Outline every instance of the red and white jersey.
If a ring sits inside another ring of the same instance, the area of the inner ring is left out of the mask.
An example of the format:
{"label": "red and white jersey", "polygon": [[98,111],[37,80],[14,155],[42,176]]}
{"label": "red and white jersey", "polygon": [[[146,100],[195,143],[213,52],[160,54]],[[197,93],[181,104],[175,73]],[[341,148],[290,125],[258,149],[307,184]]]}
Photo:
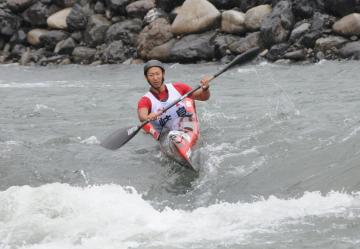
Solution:
{"label": "red and white jersey", "polygon": [[[179,122],[179,118],[184,116],[187,112],[185,104],[181,101],[161,115],[159,119],[151,122],[151,123],[158,132],[161,132],[162,128],[166,127],[170,130],[176,130]],[[182,96],[175,88],[172,84],[166,84],[168,92],[168,97],[165,101],[161,101],[156,98],[150,91],[143,96],[148,98],[151,102],[151,112],[156,112],[160,111],[178,99]]]}

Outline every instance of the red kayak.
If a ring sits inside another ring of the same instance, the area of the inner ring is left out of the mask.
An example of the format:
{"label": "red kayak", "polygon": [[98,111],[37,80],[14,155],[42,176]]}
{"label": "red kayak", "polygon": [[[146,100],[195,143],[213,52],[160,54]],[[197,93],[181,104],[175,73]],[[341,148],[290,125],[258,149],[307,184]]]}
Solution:
{"label": "red kayak", "polygon": [[159,136],[160,147],[162,152],[170,158],[171,158],[180,164],[194,171],[198,171],[197,166],[196,168],[192,161],[193,149],[196,144],[200,134],[198,120],[194,101],[190,98],[186,98],[182,101],[184,101],[187,113],[192,114],[185,117],[179,118],[178,126],[176,129],[172,130],[163,129],[160,136],[157,134],[150,131],[155,129],[151,127],[146,127],[146,130],[152,134],[156,138]]}

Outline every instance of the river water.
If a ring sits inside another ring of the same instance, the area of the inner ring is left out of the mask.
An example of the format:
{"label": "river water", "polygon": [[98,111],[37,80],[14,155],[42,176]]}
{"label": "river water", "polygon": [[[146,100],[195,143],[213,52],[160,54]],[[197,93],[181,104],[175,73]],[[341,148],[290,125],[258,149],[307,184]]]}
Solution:
{"label": "river water", "polygon": [[[248,64],[228,71],[212,82],[210,101],[197,103],[202,135],[197,152],[201,171],[196,175],[164,157],[153,139],[141,133],[118,151],[109,151],[99,146],[99,141],[116,129],[137,124],[136,102],[147,90],[140,65],[23,67],[16,65],[0,65],[0,249],[80,249],[91,248],[192,249],[335,248],[360,248],[360,242],[360,71],[358,62],[336,62],[322,61],[313,65],[287,65],[263,63]],[[202,75],[214,73],[222,67],[216,64],[188,65],[168,64],[165,81],[183,81],[195,87]]]}

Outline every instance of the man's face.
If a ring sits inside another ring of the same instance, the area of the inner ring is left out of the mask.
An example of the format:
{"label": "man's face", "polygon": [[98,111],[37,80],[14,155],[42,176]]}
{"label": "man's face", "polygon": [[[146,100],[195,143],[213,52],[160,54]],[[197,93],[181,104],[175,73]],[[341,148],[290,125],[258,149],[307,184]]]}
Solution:
{"label": "man's face", "polygon": [[161,87],[162,84],[164,80],[164,75],[162,69],[158,67],[151,67],[147,72],[146,77],[147,81],[151,84],[152,87],[156,89]]}

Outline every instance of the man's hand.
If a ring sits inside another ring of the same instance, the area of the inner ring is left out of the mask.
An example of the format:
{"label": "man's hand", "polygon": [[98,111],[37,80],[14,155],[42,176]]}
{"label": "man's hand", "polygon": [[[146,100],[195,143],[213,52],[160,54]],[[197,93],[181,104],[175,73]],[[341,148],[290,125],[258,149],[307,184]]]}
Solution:
{"label": "man's hand", "polygon": [[213,76],[205,76],[201,79],[200,83],[202,90],[205,91],[209,89],[209,83],[213,78]]}
{"label": "man's hand", "polygon": [[157,112],[153,112],[149,114],[148,113],[147,120],[151,121],[155,121],[155,120],[159,119],[160,115],[161,115],[161,111]]}

